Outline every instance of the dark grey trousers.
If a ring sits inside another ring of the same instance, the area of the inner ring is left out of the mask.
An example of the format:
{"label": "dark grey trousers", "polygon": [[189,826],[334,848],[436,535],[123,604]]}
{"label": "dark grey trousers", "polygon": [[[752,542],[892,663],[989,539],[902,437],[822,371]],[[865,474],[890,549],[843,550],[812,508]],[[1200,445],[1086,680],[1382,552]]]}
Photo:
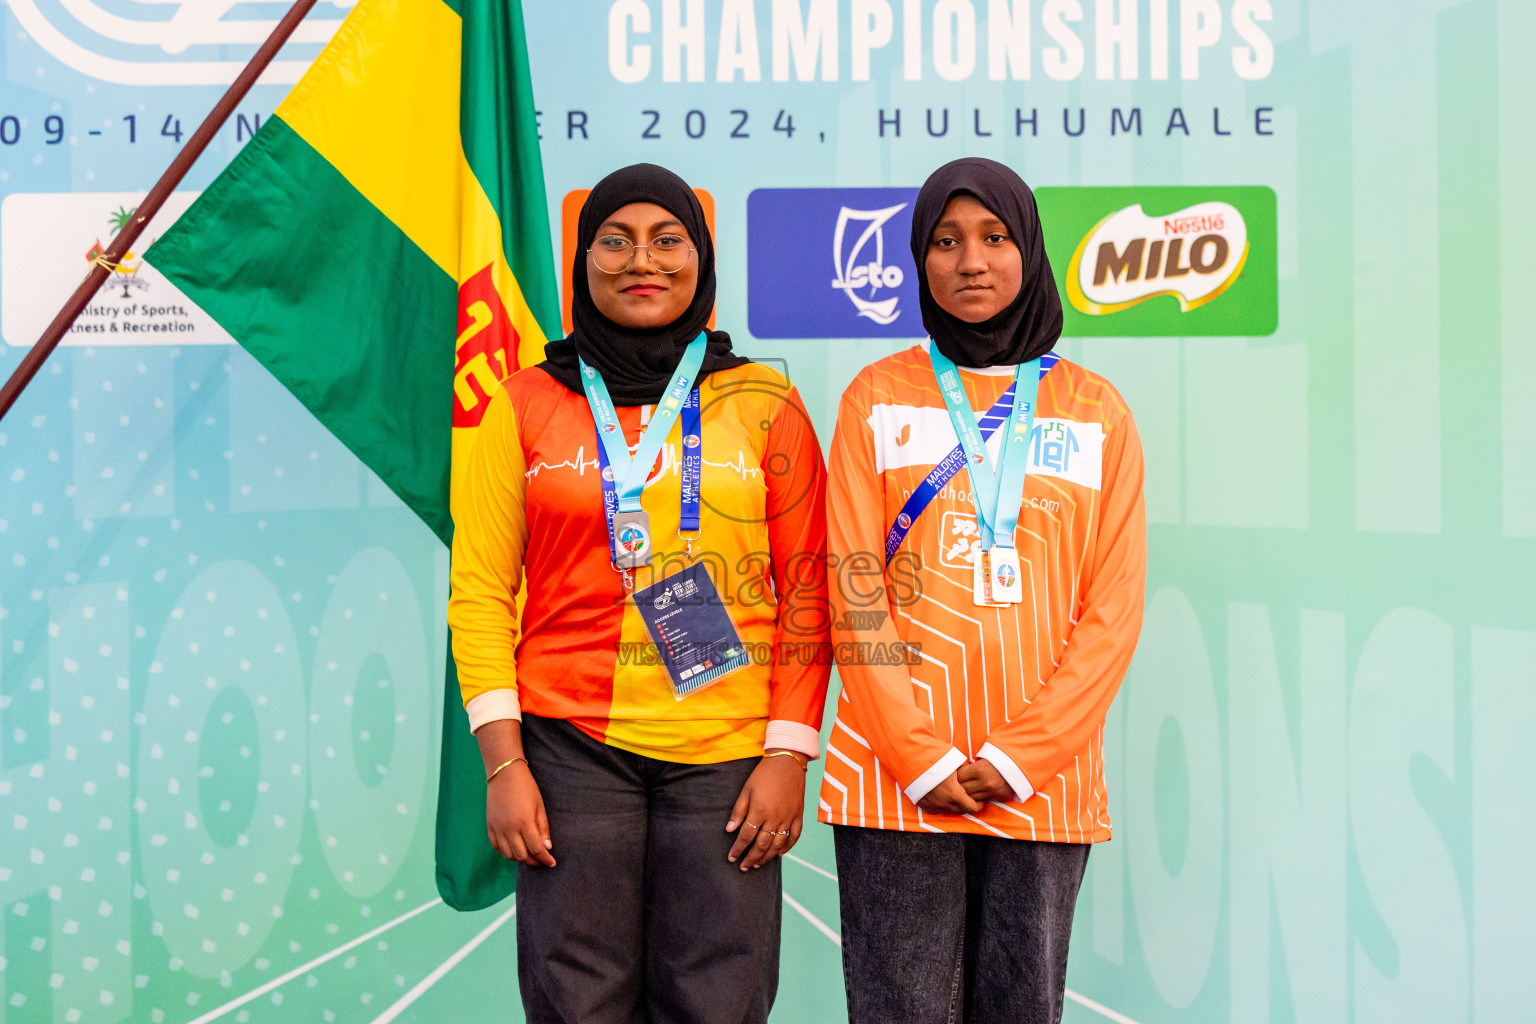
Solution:
{"label": "dark grey trousers", "polygon": [[522,735],[526,755],[545,802],[557,867],[520,867],[517,888],[517,936],[519,982],[528,1024],[764,1024],[777,987],[781,915],[780,862],[744,873],[726,859],[735,836],[724,831],[729,814],[758,758],[696,766],[660,761],[604,745],[565,721],[523,714]]}
{"label": "dark grey trousers", "polygon": [[1058,1024],[1062,1015],[1068,950],[1074,907],[1089,855],[1088,845],[1047,843],[968,835],[943,835],[836,826],[834,832],[840,891],[844,970],[850,1024]]}

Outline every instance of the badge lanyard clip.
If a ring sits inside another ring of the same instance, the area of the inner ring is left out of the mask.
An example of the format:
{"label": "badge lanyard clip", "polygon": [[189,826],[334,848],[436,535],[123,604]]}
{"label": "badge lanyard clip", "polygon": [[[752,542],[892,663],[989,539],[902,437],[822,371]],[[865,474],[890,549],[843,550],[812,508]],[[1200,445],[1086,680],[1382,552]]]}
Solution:
{"label": "badge lanyard clip", "polygon": [[699,539],[701,532],[696,532],[691,535],[685,535],[680,528],[677,534],[679,539],[683,541],[685,545],[685,560],[691,563],[693,557],[692,552],[692,546],[695,540]]}

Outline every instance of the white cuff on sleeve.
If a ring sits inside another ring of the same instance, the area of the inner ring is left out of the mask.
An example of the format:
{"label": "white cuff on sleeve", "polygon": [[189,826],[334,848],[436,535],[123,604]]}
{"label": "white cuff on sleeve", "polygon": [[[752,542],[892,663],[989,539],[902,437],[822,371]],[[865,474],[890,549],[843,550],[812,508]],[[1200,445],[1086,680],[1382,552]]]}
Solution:
{"label": "white cuff on sleeve", "polygon": [[494,689],[483,693],[470,700],[465,708],[468,716],[472,733],[491,721],[511,719],[521,721],[520,704],[517,691],[513,689]]}
{"label": "white cuff on sleeve", "polygon": [[953,746],[946,754],[904,789],[905,794],[913,803],[917,803],[927,795],[941,782],[967,761],[965,755]]}
{"label": "white cuff on sleeve", "polygon": [[765,749],[783,748],[804,754],[814,760],[819,756],[819,734],[817,730],[806,724],[789,720],[770,720],[767,725],[764,745]]}
{"label": "white cuff on sleeve", "polygon": [[976,760],[986,759],[993,765],[1013,789],[1017,800],[1021,802],[1028,799],[1034,791],[1026,776],[1012,758],[990,742],[986,742],[977,754]]}

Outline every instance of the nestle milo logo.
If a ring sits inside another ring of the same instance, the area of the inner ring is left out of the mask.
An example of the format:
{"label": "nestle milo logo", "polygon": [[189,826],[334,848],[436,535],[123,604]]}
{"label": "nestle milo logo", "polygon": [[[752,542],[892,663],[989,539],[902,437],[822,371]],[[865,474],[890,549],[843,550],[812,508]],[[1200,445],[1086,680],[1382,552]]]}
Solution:
{"label": "nestle milo logo", "polygon": [[1267,335],[1278,325],[1278,261],[1276,251],[1276,203],[1273,191],[1264,187],[1179,187],[1151,188],[1043,188],[1037,191],[1050,258],[1062,293],[1067,335],[1114,335],[1118,336]]}
{"label": "nestle milo logo", "polygon": [[1175,298],[1183,311],[1199,308],[1223,294],[1240,274],[1248,255],[1248,228],[1239,210],[1227,203],[1211,201],[1162,218],[1149,217],[1139,203],[1111,214],[1094,227],[1078,245],[1065,276],[1070,305],[1088,315],[1099,316],[1117,313],[1161,294]]}

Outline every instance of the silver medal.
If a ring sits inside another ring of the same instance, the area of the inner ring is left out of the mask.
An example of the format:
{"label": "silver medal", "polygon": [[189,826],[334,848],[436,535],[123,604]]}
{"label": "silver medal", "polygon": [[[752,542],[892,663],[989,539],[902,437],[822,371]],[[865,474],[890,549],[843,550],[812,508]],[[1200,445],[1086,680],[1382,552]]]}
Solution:
{"label": "silver medal", "polygon": [[631,569],[650,565],[652,561],[652,537],[648,513],[643,510],[635,511],[620,511],[615,513],[612,520],[613,546],[616,558],[614,564],[618,569]]}

